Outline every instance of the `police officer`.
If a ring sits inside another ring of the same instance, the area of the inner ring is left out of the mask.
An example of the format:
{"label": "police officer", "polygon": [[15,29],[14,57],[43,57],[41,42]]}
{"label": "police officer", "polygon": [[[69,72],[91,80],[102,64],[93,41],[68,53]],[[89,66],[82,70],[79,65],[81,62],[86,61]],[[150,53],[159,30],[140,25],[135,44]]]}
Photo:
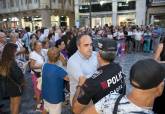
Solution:
{"label": "police officer", "polygon": [[117,93],[121,93],[122,91],[123,85],[122,87],[122,82],[124,78],[124,73],[123,75],[122,69],[119,64],[115,63],[114,61],[116,53],[117,47],[116,42],[112,40],[106,39],[99,41],[98,46],[100,50],[98,51],[97,58],[100,65],[100,66],[96,72],[91,77],[87,79],[84,77],[80,77],[79,79],[79,83],[73,100],[72,107],[74,113],[76,114],[80,114],[85,107],[92,101],[94,104],[96,103],[105,96],[110,93],[117,92]]}

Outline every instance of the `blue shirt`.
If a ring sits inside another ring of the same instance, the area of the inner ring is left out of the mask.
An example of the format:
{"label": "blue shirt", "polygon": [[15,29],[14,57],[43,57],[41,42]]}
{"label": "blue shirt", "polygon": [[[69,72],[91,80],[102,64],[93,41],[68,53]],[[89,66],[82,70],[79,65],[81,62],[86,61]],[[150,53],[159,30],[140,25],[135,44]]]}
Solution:
{"label": "blue shirt", "polygon": [[26,33],[25,33],[22,39],[23,42],[28,49],[29,53],[31,51],[30,42],[30,35],[31,37],[32,33],[28,32]]}
{"label": "blue shirt", "polygon": [[44,99],[48,102],[52,104],[58,104],[59,102],[63,102],[64,100],[64,78],[67,74],[62,68],[57,66],[58,65],[46,63],[43,67],[42,74],[42,95],[43,99]]}
{"label": "blue shirt", "polygon": [[155,28],[153,31],[154,37],[155,37],[159,38],[161,35],[161,29],[159,28]]}
{"label": "blue shirt", "polygon": [[151,38],[151,33],[144,33],[143,37],[144,35],[144,40],[152,39]]}

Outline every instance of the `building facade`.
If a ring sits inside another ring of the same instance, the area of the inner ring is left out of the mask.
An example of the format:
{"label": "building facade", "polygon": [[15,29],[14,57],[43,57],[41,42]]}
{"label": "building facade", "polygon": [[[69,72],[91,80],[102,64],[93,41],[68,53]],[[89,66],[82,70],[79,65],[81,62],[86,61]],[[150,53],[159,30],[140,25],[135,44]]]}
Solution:
{"label": "building facade", "polygon": [[[97,26],[102,26],[106,24],[111,25],[131,25],[135,24],[140,25],[145,25],[146,15],[146,0],[79,0],[75,0],[75,22],[77,26],[81,26],[90,25],[90,18],[92,27]],[[90,1],[91,1],[91,5],[90,6]],[[91,11],[91,15],[90,17],[90,13]]]}
{"label": "building facade", "polygon": [[165,0],[150,0],[149,3],[147,13],[147,23],[150,24],[157,24],[161,26],[165,27]]}
{"label": "building facade", "polygon": [[74,0],[0,0],[0,26],[4,28],[22,27],[29,26],[32,28],[36,27],[34,26],[45,27],[50,27],[55,25],[58,26],[73,26],[74,24]]}

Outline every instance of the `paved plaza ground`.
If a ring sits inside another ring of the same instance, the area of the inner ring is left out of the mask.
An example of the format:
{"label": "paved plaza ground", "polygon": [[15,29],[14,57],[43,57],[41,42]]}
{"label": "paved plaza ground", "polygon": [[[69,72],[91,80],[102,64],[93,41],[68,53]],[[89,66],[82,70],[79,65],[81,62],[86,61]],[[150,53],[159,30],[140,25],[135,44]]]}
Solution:
{"label": "paved plaza ground", "polygon": [[[33,94],[34,94],[33,92],[31,79],[30,74],[27,74],[25,77],[27,85],[26,83],[26,85],[24,93],[22,98],[21,109],[21,113],[19,114],[42,114],[39,112],[35,111],[35,102],[33,98]],[[122,66],[123,70],[123,71],[126,75],[127,91],[128,92],[129,92],[131,88],[128,80],[129,76],[129,72],[132,65],[137,61],[141,59],[147,58],[151,58],[152,56],[152,54],[144,53],[131,53],[133,54],[124,55],[120,57],[117,57],[115,61],[119,63]],[[68,104],[67,106],[65,102],[64,104],[62,114],[71,114],[70,107]],[[7,105],[6,107],[8,107]]]}

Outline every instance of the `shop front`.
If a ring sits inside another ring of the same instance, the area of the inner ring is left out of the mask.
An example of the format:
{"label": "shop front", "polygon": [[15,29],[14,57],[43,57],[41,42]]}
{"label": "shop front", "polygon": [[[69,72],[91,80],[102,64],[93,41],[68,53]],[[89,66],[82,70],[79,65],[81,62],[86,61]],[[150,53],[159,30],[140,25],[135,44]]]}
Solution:
{"label": "shop front", "polygon": [[118,14],[118,25],[123,26],[135,25],[136,21],[135,13],[130,13],[132,14],[127,13],[125,14]]}

